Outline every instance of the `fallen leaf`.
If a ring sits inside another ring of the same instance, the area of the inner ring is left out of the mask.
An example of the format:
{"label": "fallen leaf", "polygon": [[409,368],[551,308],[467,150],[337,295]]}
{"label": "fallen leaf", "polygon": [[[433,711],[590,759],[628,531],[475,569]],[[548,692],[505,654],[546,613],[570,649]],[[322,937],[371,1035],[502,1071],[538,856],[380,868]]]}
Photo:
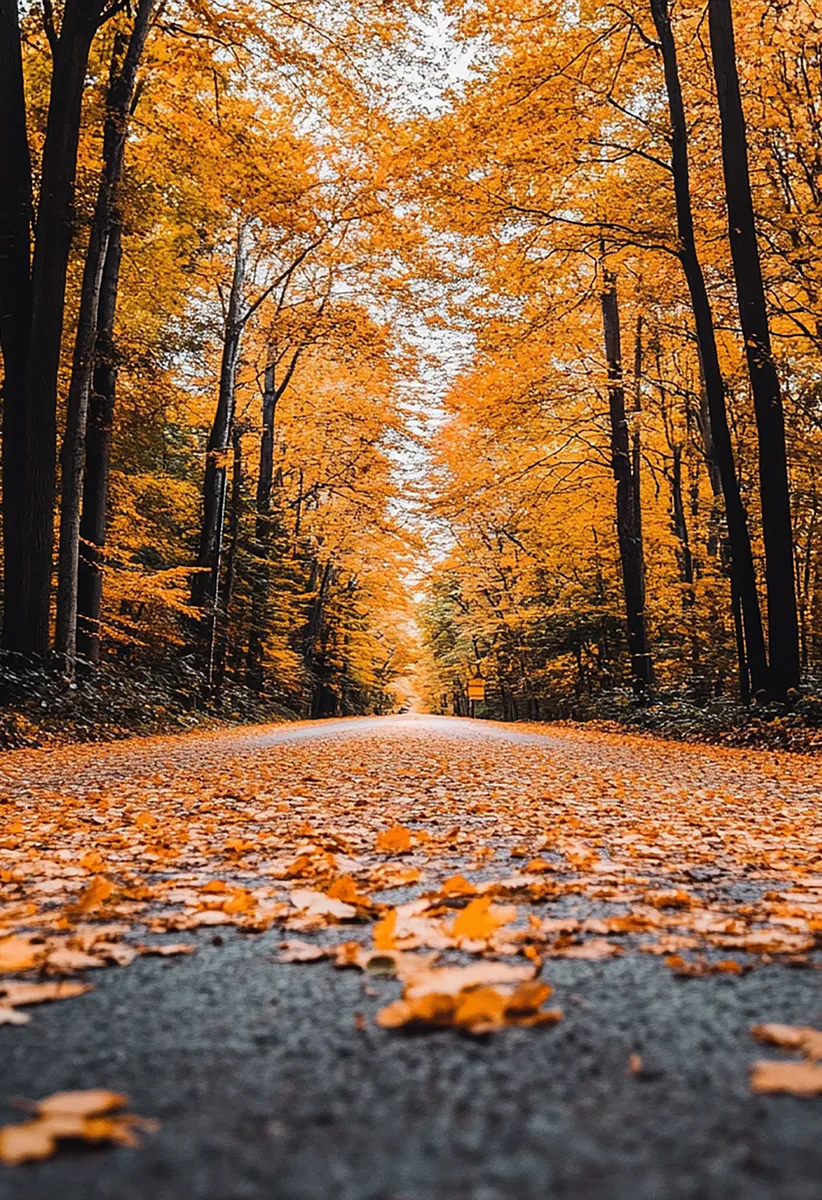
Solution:
{"label": "fallen leaf", "polygon": [[585,943],[569,945],[555,945],[547,949],[546,953],[551,957],[594,961],[619,956],[624,953],[622,947],[603,939],[596,938]]}
{"label": "fallen leaf", "polygon": [[328,917],[337,920],[351,920],[357,916],[357,910],[352,906],[321,892],[304,889],[299,889],[290,892],[290,899],[293,906],[306,915],[316,917]]}
{"label": "fallen leaf", "polygon": [[14,1008],[0,1002],[0,1025],[24,1025],[29,1023],[31,1019],[27,1014],[21,1013]]}
{"label": "fallen leaf", "polygon": [[449,930],[450,936],[456,940],[489,940],[499,928],[517,919],[517,907],[492,905],[489,896],[483,896],[471,901],[454,920]]}
{"label": "fallen leaf", "polygon": [[114,883],[104,876],[99,875],[94,877],[88,886],[70,907],[71,913],[83,914],[97,909],[110,899],[114,892]]}
{"label": "fallen leaf", "polygon": [[36,935],[12,935],[0,939],[0,972],[11,973],[28,970],[40,964],[45,957],[46,949],[42,939]]}
{"label": "fallen leaf", "polygon": [[415,969],[410,957],[404,973],[405,989],[404,995],[408,999],[415,999],[428,994],[456,995],[463,990],[483,985],[516,984],[534,979],[535,969],[532,965],[511,965],[499,962],[485,961],[465,966],[448,966],[430,969],[426,967]]}
{"label": "fallen leaf", "polygon": [[800,1051],[807,1058],[814,1060],[822,1060],[822,1031],[807,1027],[802,1027],[776,1023],[766,1023],[751,1027],[751,1034],[762,1043],[779,1046],[784,1049]]}
{"label": "fallen leaf", "polygon": [[789,1094],[802,1097],[822,1096],[822,1065],[809,1062],[798,1063],[785,1061],[760,1060],[752,1064],[750,1082],[753,1091],[760,1094]]}
{"label": "fallen leaf", "polygon": [[139,947],[139,953],[144,956],[162,956],[162,957],[193,954],[197,948],[192,944],[186,943],[159,943],[157,944],[146,944]]}
{"label": "fallen leaf", "polygon": [[309,942],[295,939],[284,941],[279,944],[279,952],[276,957],[277,962],[287,963],[320,961],[328,958],[330,953],[328,949]]}
{"label": "fallen leaf", "polygon": [[393,854],[404,854],[412,851],[412,835],[410,830],[401,825],[397,824],[387,830],[379,832],[376,839],[376,850]]}
{"label": "fallen leaf", "polygon": [[110,1090],[60,1092],[31,1105],[36,1116],[25,1122],[0,1128],[0,1162],[13,1166],[50,1157],[56,1151],[59,1141],[69,1139],[98,1143],[107,1141],[130,1146],[139,1145],[136,1130],[154,1131],[157,1124],[131,1114],[118,1112],[127,1102],[127,1097]]}
{"label": "fallen leaf", "polygon": [[55,1093],[36,1103],[35,1110],[39,1115],[68,1114],[79,1116],[99,1115],[124,1107],[128,1102],[128,1097],[120,1093],[99,1089],[68,1091]]}
{"label": "fallen leaf", "polygon": [[93,985],[74,981],[61,980],[56,982],[34,982],[10,981],[0,984],[0,1004],[12,1007],[35,1005],[46,1002],[73,998],[93,990]]}

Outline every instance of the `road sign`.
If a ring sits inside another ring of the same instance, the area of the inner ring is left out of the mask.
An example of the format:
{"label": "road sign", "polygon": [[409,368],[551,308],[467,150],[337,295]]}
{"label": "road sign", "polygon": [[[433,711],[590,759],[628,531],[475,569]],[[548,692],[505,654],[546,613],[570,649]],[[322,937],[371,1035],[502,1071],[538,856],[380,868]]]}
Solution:
{"label": "road sign", "polygon": [[468,699],[472,701],[485,701],[485,679],[480,676],[476,676],[469,681],[468,686]]}

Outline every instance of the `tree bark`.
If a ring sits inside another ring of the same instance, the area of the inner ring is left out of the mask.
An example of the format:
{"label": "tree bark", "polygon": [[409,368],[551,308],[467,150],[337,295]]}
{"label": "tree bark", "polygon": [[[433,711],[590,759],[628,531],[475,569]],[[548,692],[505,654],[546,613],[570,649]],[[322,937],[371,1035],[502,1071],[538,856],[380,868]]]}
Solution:
{"label": "tree bark", "polygon": [[759,476],[768,604],[769,690],[772,697],[783,698],[789,689],[799,688],[800,660],[793,541],[784,416],[780,386],[773,357],[751,190],[745,118],[741,98],[730,0],[709,0],[709,23],[712,57],[721,121],[723,166],[730,241],[741,325],[753,395],[759,447]]}
{"label": "tree bark", "polygon": [[226,554],[225,573],[222,591],[222,601],[215,615],[213,636],[215,640],[214,656],[214,698],[217,708],[221,704],[225,677],[228,642],[228,632],[237,571],[237,561],[242,503],[243,464],[242,453],[242,430],[235,425],[232,431],[233,461],[231,496],[228,523],[228,542]]}
{"label": "tree bark", "polygon": [[20,650],[25,644],[26,607],[24,598],[25,544],[22,534],[25,490],[26,438],[26,372],[31,315],[30,246],[33,214],[31,166],[27,136],[20,33],[16,0],[0,0],[0,164],[0,302],[0,345],[3,357],[3,490],[4,602],[2,643],[5,649]]}
{"label": "tree bark", "polygon": [[633,691],[641,695],[648,691],[652,682],[652,668],[647,636],[645,605],[645,576],[639,493],[639,479],[633,468],[625,402],[622,363],[619,309],[615,276],[605,269],[602,297],[602,308],[605,348],[608,370],[609,415],[613,474],[617,483],[616,502],[616,519],[622,574]]}
{"label": "tree bark", "polygon": [[202,610],[199,633],[206,694],[210,693],[213,680],[214,621],[219,600],[219,590],[226,498],[228,456],[234,419],[236,378],[244,320],[243,307],[243,287],[246,265],[247,226],[242,223],[238,229],[232,281],[225,324],[219,386],[218,402],[208,442],[203,488],[203,513],[196,573],[192,580],[192,603]]}
{"label": "tree bark", "polygon": [[[741,607],[747,664],[753,694],[768,691],[768,667],[750,535],[736,471],[726,406],[726,390],[719,360],[712,311],[696,246],[691,196],[687,129],[677,57],[667,0],[651,0],[651,11],[660,41],[671,124],[672,167],[679,241],[679,254],[691,298],[709,413],[712,438],[725,506],[733,585]],[[743,694],[748,690],[740,677],[740,690]]]}
{"label": "tree bark", "polygon": [[35,656],[45,656],[49,648],[49,626],[56,483],[56,430],[57,382],[63,327],[67,265],[74,233],[74,190],[82,102],[90,49],[105,7],[105,0],[67,0],[54,50],[54,61],[41,171],[31,285],[31,318],[26,375],[26,428],[24,471],[22,486],[22,534],[25,559],[21,593],[25,611],[20,641],[14,648]]}
{"label": "tree bark", "polygon": [[79,530],[80,544],[78,565],[77,628],[77,654],[92,665],[99,664],[100,655],[100,626],[102,606],[104,554],[107,530],[108,486],[117,375],[117,358],[114,340],[114,327],[121,258],[122,227],[118,216],[110,230],[97,311],[95,355],[91,385],[85,443],[82,511]]}
{"label": "tree bark", "polygon": [[121,180],[129,116],[135,87],[137,71],[148,33],[153,0],[139,0],[130,37],[122,60],[123,38],[115,38],[106,103],[103,148],[103,163],[83,275],[72,369],[67,404],[66,427],[61,456],[61,503],[55,643],[55,650],[62,657],[68,676],[73,676],[76,653],[78,599],[78,570],[82,488],[89,395],[97,331],[97,318],[104,265],[112,224],[116,219],[117,191]]}
{"label": "tree bark", "polygon": [[273,357],[265,369],[262,408],[262,428],[260,446],[260,462],[256,493],[255,550],[258,560],[252,587],[252,603],[251,624],[247,657],[247,684],[256,691],[263,691],[263,644],[265,633],[265,609],[271,581],[270,561],[272,537],[271,496],[272,492],[275,436],[275,420],[277,404],[291,382],[300,352],[298,348],[292,356],[282,381],[276,383],[276,364]]}

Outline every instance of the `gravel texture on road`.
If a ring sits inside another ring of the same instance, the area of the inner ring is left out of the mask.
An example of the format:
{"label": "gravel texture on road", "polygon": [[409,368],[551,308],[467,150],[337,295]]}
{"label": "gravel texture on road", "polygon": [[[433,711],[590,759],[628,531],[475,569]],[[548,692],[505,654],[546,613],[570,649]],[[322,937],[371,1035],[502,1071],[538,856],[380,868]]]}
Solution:
{"label": "gravel texture on road", "polygon": [[[605,961],[550,960],[543,969],[566,1016],[557,1027],[506,1030],[485,1038],[469,1038],[451,1030],[414,1035],[375,1027],[375,1011],[401,992],[398,983],[318,964],[284,964],[273,961],[282,932],[247,934],[223,928],[195,932],[197,954],[183,959],[139,959],[127,968],[91,972],[94,991],[68,1003],[41,1006],[28,1027],[0,1029],[0,1123],[20,1119],[11,1097],[38,1098],[59,1090],[104,1087],[128,1093],[131,1110],[162,1122],[139,1150],[77,1148],[41,1164],[0,1170],[1,1200],[609,1200],[819,1200],[822,1196],[822,1099],[753,1095],[747,1082],[750,1063],[769,1054],[750,1037],[750,1026],[767,1020],[822,1027],[822,977],[818,971],[765,963],[743,977],[678,978],[656,957],[636,953]],[[366,721],[237,735],[233,745],[257,750],[312,736],[356,737],[387,726]],[[451,721],[440,726],[449,736],[533,741],[540,736]],[[180,740],[166,767],[203,760],[221,748],[208,737]],[[138,770],[140,750],[116,746],[110,772]],[[629,1057],[642,1057],[641,1075],[629,1070]]]}

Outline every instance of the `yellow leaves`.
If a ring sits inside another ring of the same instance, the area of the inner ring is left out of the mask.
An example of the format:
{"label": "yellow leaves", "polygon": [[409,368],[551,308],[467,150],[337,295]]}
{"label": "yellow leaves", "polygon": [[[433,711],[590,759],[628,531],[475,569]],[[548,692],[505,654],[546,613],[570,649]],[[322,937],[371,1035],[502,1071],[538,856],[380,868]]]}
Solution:
{"label": "yellow leaves", "polygon": [[756,930],[744,935],[715,935],[710,939],[717,945],[737,948],[756,953],[775,954],[801,954],[813,949],[815,944],[814,936],[778,930]]}
{"label": "yellow leaves", "polygon": [[46,951],[43,940],[35,935],[11,935],[0,939],[0,973],[9,973],[25,971],[37,966],[44,959]]}
{"label": "yellow leaves", "polygon": [[750,1078],[751,1090],[761,1094],[788,1094],[801,1097],[810,1097],[822,1095],[822,1050],[822,1032],[813,1028],[774,1023],[766,1023],[752,1027],[751,1033],[760,1042],[786,1050],[801,1053],[806,1061],[800,1062],[769,1060],[760,1060],[752,1064]]}
{"label": "yellow leaves", "polygon": [[458,895],[475,896],[478,889],[461,875],[457,874],[449,877],[442,884],[440,890],[440,894],[444,896],[454,896]]}
{"label": "yellow leaves", "polygon": [[8,981],[0,984],[0,1004],[9,1007],[27,1006],[76,997],[92,990],[92,985],[73,981],[62,980],[55,982],[30,982]]}
{"label": "yellow leaves", "polygon": [[822,1032],[809,1027],[799,1027],[776,1023],[767,1023],[753,1026],[750,1033],[759,1041],[765,1044],[774,1045],[786,1050],[801,1052],[805,1057],[814,1060],[822,1060]]}
{"label": "yellow leaves", "polygon": [[114,884],[107,877],[97,875],[69,909],[70,915],[83,915],[98,909],[110,899],[114,892]]}
{"label": "yellow leaves", "polygon": [[645,894],[645,901],[655,907],[662,909],[670,908],[679,909],[691,908],[694,903],[693,897],[684,891],[678,889],[649,892]]}
{"label": "yellow leaves", "polygon": [[432,993],[455,995],[475,987],[506,984],[516,984],[534,979],[535,971],[532,966],[519,966],[493,961],[485,961],[465,966],[450,966],[427,969],[423,968],[415,970],[409,967],[405,977],[405,998],[416,999]]}
{"label": "yellow leaves", "polygon": [[96,850],[89,850],[80,858],[80,865],[89,872],[95,874],[100,872],[105,864],[102,855]]}
{"label": "yellow leaves", "polygon": [[347,904],[360,908],[370,908],[372,904],[370,897],[360,892],[353,877],[349,875],[342,875],[335,879],[328,888],[327,893],[332,898],[340,900]]}
{"label": "yellow leaves", "polygon": [[328,958],[329,952],[326,948],[298,939],[292,939],[280,943],[276,961],[286,963],[314,962]]}
{"label": "yellow leaves", "polygon": [[410,830],[401,825],[397,824],[384,831],[378,832],[376,840],[376,849],[381,852],[392,854],[403,854],[410,853],[413,848],[412,834]]}
{"label": "yellow leaves", "polygon": [[503,926],[517,919],[517,907],[492,905],[490,898],[483,896],[469,902],[465,909],[454,919],[449,932],[454,940],[487,941]]}
{"label": "yellow leaves", "polygon": [[302,914],[308,917],[325,918],[330,922],[355,919],[358,911],[353,906],[324,893],[307,889],[295,889],[290,894],[291,903]]}
{"label": "yellow leaves", "polygon": [[546,953],[552,957],[596,961],[619,956],[624,953],[623,948],[604,939],[597,938],[578,944],[565,944],[559,943],[547,949]]}
{"label": "yellow leaves", "polygon": [[687,977],[701,977],[710,975],[723,974],[740,975],[744,973],[745,968],[734,960],[727,960],[709,961],[703,958],[698,958],[694,960],[686,960],[676,953],[665,957],[664,962],[676,975]]}
{"label": "yellow leaves", "polygon": [[809,1062],[798,1063],[783,1061],[760,1060],[752,1065],[750,1079],[751,1090],[761,1094],[787,1094],[802,1097],[822,1096],[822,1065]]}
{"label": "yellow leaves", "polygon": [[405,985],[402,999],[386,1006],[377,1014],[377,1022],[382,1028],[394,1029],[406,1026],[426,1028],[452,1027],[474,1035],[490,1034],[507,1026],[529,1027],[553,1024],[562,1018],[561,1010],[541,1007],[552,992],[549,984],[533,979],[533,967],[514,967],[501,963],[481,963],[471,967],[448,967],[414,971],[407,967],[403,974]]}
{"label": "yellow leaves", "polygon": [[102,1090],[59,1092],[31,1106],[35,1114],[29,1121],[0,1127],[0,1162],[10,1166],[49,1158],[54,1154],[61,1140],[75,1140],[97,1143],[108,1142],[128,1146],[139,1146],[138,1131],[154,1132],[158,1127],[157,1123],[120,1110],[129,1102],[123,1094]]}
{"label": "yellow leaves", "polygon": [[222,905],[222,911],[229,915],[246,913],[255,907],[254,897],[245,889],[236,887]]}
{"label": "yellow leaves", "polygon": [[379,921],[375,925],[373,929],[373,942],[376,949],[381,950],[394,950],[396,943],[396,931],[398,915],[396,909],[390,909],[388,913]]}

